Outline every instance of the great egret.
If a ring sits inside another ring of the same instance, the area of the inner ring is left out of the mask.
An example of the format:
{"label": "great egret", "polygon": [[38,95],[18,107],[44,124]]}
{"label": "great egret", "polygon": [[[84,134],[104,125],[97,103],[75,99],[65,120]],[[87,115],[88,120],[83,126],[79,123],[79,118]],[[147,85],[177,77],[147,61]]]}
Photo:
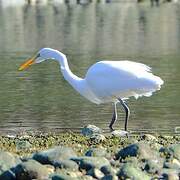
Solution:
{"label": "great egret", "polygon": [[127,131],[127,124],[130,112],[125,100],[132,96],[136,98],[143,96],[151,96],[154,91],[159,90],[164,81],[160,77],[156,76],[151,73],[151,68],[144,64],[125,60],[126,61],[101,61],[96,63],[89,68],[85,76],[85,78],[81,78],[72,73],[68,65],[67,59],[65,55],[57,50],[49,48],[43,48],[34,56],[28,60],[20,66],[19,70],[23,70],[33,64],[41,62],[48,59],[53,59],[59,62],[61,71],[65,79],[70,83],[73,88],[90,101],[97,104],[112,102],[114,104],[113,113],[112,119],[109,126],[110,129],[113,130],[113,125],[117,119],[117,109],[116,105],[119,101],[124,109],[126,113],[125,122],[125,131]]}

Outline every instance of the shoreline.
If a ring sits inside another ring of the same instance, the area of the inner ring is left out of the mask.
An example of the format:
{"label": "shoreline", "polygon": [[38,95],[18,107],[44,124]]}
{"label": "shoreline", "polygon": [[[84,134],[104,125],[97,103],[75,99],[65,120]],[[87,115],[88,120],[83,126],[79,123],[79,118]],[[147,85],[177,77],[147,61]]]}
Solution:
{"label": "shoreline", "polygon": [[100,179],[105,180],[128,179],[153,179],[179,179],[180,175],[180,135],[137,134],[128,134],[124,131],[117,131],[117,133],[105,134],[97,132],[97,128],[94,132],[87,128],[81,133],[83,134],[70,132],[62,133],[26,133],[14,136],[10,135],[6,136],[0,135],[0,164],[3,167],[0,171],[0,179],[34,179],[47,179],[58,180],[63,179],[67,180],[76,179]]}

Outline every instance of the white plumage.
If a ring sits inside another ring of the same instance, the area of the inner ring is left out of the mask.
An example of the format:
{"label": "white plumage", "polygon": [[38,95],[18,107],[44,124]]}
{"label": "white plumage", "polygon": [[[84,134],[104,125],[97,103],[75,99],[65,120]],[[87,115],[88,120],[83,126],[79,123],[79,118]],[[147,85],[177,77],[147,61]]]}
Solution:
{"label": "white plumage", "polygon": [[143,64],[130,61],[101,61],[97,63],[90,67],[85,77],[85,81],[86,80],[88,85],[91,90],[99,100],[99,104],[100,103],[112,102],[117,101],[118,98],[125,99],[130,98],[128,97],[135,96],[133,97],[137,98],[140,96],[149,96],[155,91],[160,89],[160,87],[163,83],[163,82],[160,78],[156,76],[151,73],[151,68]]}
{"label": "white plumage", "polygon": [[163,80],[159,77],[152,74],[150,67],[144,64],[130,61],[102,61],[98,62],[90,67],[86,74],[85,78],[80,78],[73,74],[70,69],[65,55],[62,53],[56,50],[48,48],[43,48],[32,58],[20,66],[19,70],[22,70],[35,63],[39,63],[45,60],[49,59],[53,59],[58,61],[60,65],[61,71],[65,79],[71,84],[73,88],[77,91],[83,96],[92,102],[98,104],[111,102],[114,103],[114,107],[113,116],[112,120],[109,126],[112,131],[113,129],[112,127],[117,118],[117,113],[116,106],[117,102],[120,102],[124,108],[126,113],[125,126],[125,130],[127,130],[127,123],[129,116],[130,110],[124,100],[132,96],[136,98],[143,96],[151,96],[153,92],[160,89],[161,85],[163,84]]}

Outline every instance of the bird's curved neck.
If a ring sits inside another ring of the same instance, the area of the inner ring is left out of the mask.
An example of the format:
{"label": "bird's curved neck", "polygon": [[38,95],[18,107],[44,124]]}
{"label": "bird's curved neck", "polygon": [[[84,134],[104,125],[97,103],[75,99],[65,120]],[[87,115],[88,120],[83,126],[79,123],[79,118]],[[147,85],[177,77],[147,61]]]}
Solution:
{"label": "bird's curved neck", "polygon": [[76,89],[79,93],[80,91],[81,85],[81,81],[84,79],[80,78],[74,74],[72,72],[69,67],[67,59],[65,55],[59,52],[58,54],[57,52],[55,59],[59,62],[61,71],[65,79],[66,80],[72,85],[74,89]]}

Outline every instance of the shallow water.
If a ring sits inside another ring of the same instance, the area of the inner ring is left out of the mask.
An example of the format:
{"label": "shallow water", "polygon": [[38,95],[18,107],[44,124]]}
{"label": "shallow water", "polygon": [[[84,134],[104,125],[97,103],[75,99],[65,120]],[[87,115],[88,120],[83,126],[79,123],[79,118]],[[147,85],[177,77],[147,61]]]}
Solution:
{"label": "shallow water", "polygon": [[[93,3],[85,5],[73,4],[58,4],[40,5],[34,6],[22,4],[0,4],[0,127],[1,131],[5,131],[20,132],[26,130],[45,130],[49,129],[60,130],[64,130],[69,129],[75,131],[88,124],[94,124],[106,130],[112,115],[112,104],[100,105],[93,104],[82,97],[72,89],[59,72],[59,67],[56,62],[50,61],[35,65],[27,71],[18,72],[18,68],[21,63],[39,49],[43,47],[51,47],[59,50],[63,52],[67,55],[70,67],[74,73],[80,76],[84,76],[89,66],[101,59],[120,60],[127,59],[142,62],[152,67],[154,73],[162,78],[165,82],[164,86],[150,98],[144,97],[137,100],[133,98],[129,99],[128,103],[131,110],[131,114],[128,128],[133,131],[150,131],[170,133],[175,131],[175,128],[180,127],[180,79],[179,75],[180,65],[180,4],[166,3],[151,7],[149,2],[144,4],[128,3],[101,3],[97,4]],[[114,128],[124,128],[124,112],[120,106],[118,112],[119,118]]]}

